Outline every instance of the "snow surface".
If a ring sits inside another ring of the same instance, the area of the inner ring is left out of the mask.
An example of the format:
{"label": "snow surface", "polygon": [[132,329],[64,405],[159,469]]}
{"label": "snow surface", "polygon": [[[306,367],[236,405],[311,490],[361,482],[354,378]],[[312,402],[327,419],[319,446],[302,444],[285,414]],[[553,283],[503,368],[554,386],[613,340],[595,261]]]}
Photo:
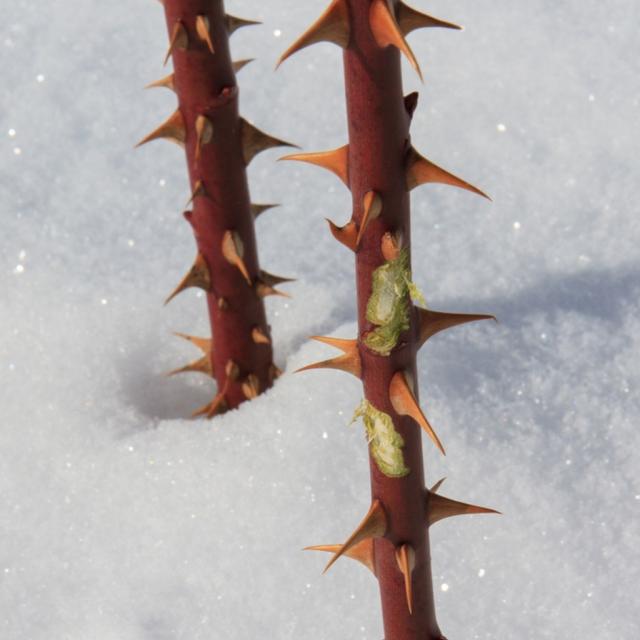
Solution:
{"label": "snow surface", "polygon": [[[276,162],[278,151],[263,154],[250,168],[254,200],[284,203],[258,222],[262,265],[271,272],[297,275],[293,301],[268,300],[278,358],[287,373],[270,393],[211,423],[182,419],[212,397],[213,386],[195,376],[167,380],[162,374],[196,354],[170,332],[206,333],[202,296],[189,292],[164,310],[161,303],[194,257],[192,233],[179,214],[188,194],[183,156],[173,145],[157,143],[134,152],[132,145],[173,110],[174,96],[162,90],[143,92],[142,85],[161,76],[167,35],[158,2],[64,0],[44,3],[1,0],[0,167],[1,236],[0,241],[0,637],[6,640],[380,639],[382,635],[376,582],[361,567],[344,560],[322,578],[324,556],[300,553],[304,545],[342,541],[368,509],[368,474],[362,428],[346,426],[362,395],[357,381],[333,372],[291,376],[292,370],[329,352],[305,337],[320,332],[354,336],[353,260],[326,232],[324,216],[346,221],[350,197],[334,177],[307,166]],[[418,150],[493,194],[494,204],[443,186],[414,191],[414,275],[433,309],[496,313],[500,321],[461,328],[432,340],[420,358],[422,403],[449,451],[445,460],[427,445],[428,480],[447,475],[446,494],[495,507],[506,515],[444,521],[431,531],[438,618],[449,639],[631,639],[638,638],[637,603],[640,496],[638,442],[640,355],[640,214],[638,0],[416,1],[415,6],[467,26],[465,32],[417,32],[410,39],[427,78],[422,88],[407,66],[406,86],[422,93],[412,132]],[[310,48],[273,72],[276,57],[323,9],[326,1],[238,0],[227,4],[232,13],[264,21],[264,26],[241,31],[232,39],[236,58],[258,57],[241,75],[243,113],[260,127],[315,151],[345,143],[340,53],[329,44]]]}

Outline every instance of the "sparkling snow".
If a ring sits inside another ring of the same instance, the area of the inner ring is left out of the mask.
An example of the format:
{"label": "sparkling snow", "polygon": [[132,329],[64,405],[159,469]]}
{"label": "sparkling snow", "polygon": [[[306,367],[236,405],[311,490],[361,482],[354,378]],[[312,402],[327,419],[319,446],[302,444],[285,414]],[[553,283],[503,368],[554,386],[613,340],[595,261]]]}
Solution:
{"label": "sparkling snow", "polygon": [[[287,372],[270,393],[211,423],[183,419],[212,396],[213,386],[197,377],[166,378],[163,374],[196,354],[170,332],[206,333],[203,298],[188,292],[164,309],[161,303],[192,261],[195,244],[180,213],[188,194],[183,154],[173,145],[154,143],[134,152],[133,145],[173,110],[176,98],[168,91],[141,88],[161,75],[167,34],[158,2],[3,2],[0,137],[0,407],[0,636],[5,640],[351,639],[380,640],[382,632],[376,583],[361,567],[345,560],[321,577],[325,557],[300,552],[305,545],[343,541],[368,508],[368,471],[362,430],[347,424],[362,395],[357,381],[335,372],[290,373],[331,350],[305,339],[315,333],[354,336],[353,259],[327,232],[324,218],[348,220],[349,194],[333,176],[304,165],[277,162],[277,150],[260,155],[249,172],[255,202],[283,202],[258,222],[261,262],[268,271],[297,277],[291,301],[268,300],[278,361]],[[426,77],[422,87],[406,64],[406,90],[422,92],[411,135],[420,152],[493,194],[494,203],[443,186],[422,187],[413,194],[414,276],[433,309],[495,313],[501,322],[465,326],[433,339],[420,357],[422,404],[448,450],[445,460],[427,445],[428,480],[447,476],[444,494],[497,508],[505,514],[440,522],[432,531],[433,574],[439,621],[448,639],[631,639],[638,637],[639,528],[640,230],[640,61],[638,0],[448,2],[415,0],[412,5],[466,25],[465,32],[419,31],[409,37]],[[309,48],[273,72],[278,55],[323,10],[327,0],[301,2],[238,0],[228,3],[229,12],[265,22],[233,36],[235,58],[257,57],[240,75],[242,111],[264,130],[315,151],[346,142],[340,54],[331,44]]]}

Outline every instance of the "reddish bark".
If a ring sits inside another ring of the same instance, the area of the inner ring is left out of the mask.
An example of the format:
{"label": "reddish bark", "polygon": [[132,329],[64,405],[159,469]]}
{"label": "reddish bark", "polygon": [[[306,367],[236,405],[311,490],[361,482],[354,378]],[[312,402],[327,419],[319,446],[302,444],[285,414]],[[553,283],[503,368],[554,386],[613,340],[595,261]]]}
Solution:
{"label": "reddish bark", "polygon": [[[432,334],[454,325],[489,317],[437,313],[410,306],[410,326],[386,356],[369,349],[365,338],[377,327],[367,319],[367,306],[372,295],[374,272],[387,263],[390,255],[383,250],[383,238],[400,237],[400,247],[411,252],[409,189],[425,182],[444,182],[485,195],[413,152],[408,128],[416,105],[416,95],[403,97],[400,62],[401,50],[417,68],[417,64],[402,35],[420,26],[454,26],[414,12],[397,0],[334,0],[321,18],[283,55],[283,59],[310,44],[327,39],[343,48],[349,140],[346,164],[338,151],[328,155],[299,154],[290,158],[318,164],[336,173],[351,190],[353,202],[352,221],[340,229],[332,224],[331,231],[338,240],[355,251],[358,310],[358,339],[349,348],[344,341],[321,339],[343,350],[347,355],[304,368],[330,367],[347,371],[362,379],[365,397],[374,408],[390,416],[396,431],[402,436],[404,464],[410,472],[402,478],[383,474],[374,456],[370,456],[372,510],[344,545],[323,545],[312,549],[335,552],[331,562],[344,553],[371,568],[379,581],[385,636],[385,640],[444,640],[436,620],[430,561],[428,525],[446,516],[492,511],[452,501],[429,491],[425,487],[421,428],[415,418],[419,417],[426,431],[428,426],[417,405],[416,355],[419,348]],[[415,381],[413,395],[404,381],[404,404],[394,401],[389,388],[406,374]],[[365,203],[374,191],[382,207],[377,216],[367,217]]]}
{"label": "reddish bark", "polygon": [[[212,372],[218,384],[219,394],[211,405],[201,411],[211,415],[236,406],[246,399],[269,388],[277,371],[272,363],[272,352],[263,299],[270,291],[262,287],[245,166],[250,162],[243,130],[244,125],[238,110],[238,89],[229,49],[230,28],[223,1],[197,0],[163,0],[174,68],[173,87],[177,95],[185,131],[185,148],[193,201],[185,216],[193,228],[199,254],[203,257],[210,277],[207,300],[213,339],[211,358]],[[244,273],[222,254],[224,237],[231,230],[242,241]],[[212,133],[208,143],[201,127],[206,125]],[[201,131],[198,135],[196,123],[203,115],[207,120],[200,120]],[[261,334],[262,339],[255,341],[255,330]]]}

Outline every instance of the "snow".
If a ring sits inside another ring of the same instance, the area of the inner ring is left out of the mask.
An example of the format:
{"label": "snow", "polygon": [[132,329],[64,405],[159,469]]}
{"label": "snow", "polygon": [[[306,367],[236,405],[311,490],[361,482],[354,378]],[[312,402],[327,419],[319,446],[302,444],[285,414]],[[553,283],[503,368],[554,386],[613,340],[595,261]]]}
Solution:
{"label": "snow", "polygon": [[[268,300],[278,360],[287,372],[271,392],[212,423],[182,419],[212,397],[213,386],[197,377],[166,379],[162,374],[196,354],[170,332],[206,333],[202,296],[189,292],[163,310],[161,303],[193,259],[193,238],[180,213],[188,194],[183,157],[175,146],[158,143],[133,152],[132,145],[171,112],[175,97],[162,90],[143,92],[141,86],[161,76],[166,36],[158,2],[5,3],[0,38],[4,57],[0,120],[1,211],[0,266],[0,452],[0,636],[7,640],[161,640],[258,637],[379,640],[382,636],[376,583],[361,567],[344,560],[322,577],[323,557],[300,552],[302,546],[342,541],[368,509],[368,475],[362,429],[347,424],[362,395],[357,381],[332,371],[292,375],[294,369],[328,354],[327,347],[305,340],[315,332],[354,336],[353,262],[345,249],[330,239],[323,217],[347,220],[349,195],[334,177],[307,166],[276,162],[278,151],[265,153],[250,167],[253,200],[284,203],[258,222],[262,265],[271,272],[297,276],[292,301]],[[501,322],[466,326],[433,339],[419,359],[423,406],[448,450],[445,460],[427,446],[427,475],[432,482],[447,475],[444,494],[501,509],[505,515],[449,520],[432,528],[432,552],[438,615],[443,632],[451,639],[635,638],[638,633],[635,590],[639,574],[638,396],[640,335],[639,197],[640,69],[636,28],[640,14],[636,0],[533,0],[527,3],[418,1],[413,5],[466,26],[465,32],[418,32],[409,38],[427,79],[423,87],[406,66],[406,89],[422,92],[411,135],[420,152],[493,194],[493,204],[448,187],[424,187],[413,193],[414,277],[433,309],[495,313]],[[273,72],[277,56],[324,8],[325,0],[302,2],[237,0],[227,4],[231,13],[265,21],[263,27],[242,30],[232,39],[235,58],[259,58],[240,73],[243,113],[262,129],[316,151],[345,143],[340,54],[328,44],[309,48]]]}

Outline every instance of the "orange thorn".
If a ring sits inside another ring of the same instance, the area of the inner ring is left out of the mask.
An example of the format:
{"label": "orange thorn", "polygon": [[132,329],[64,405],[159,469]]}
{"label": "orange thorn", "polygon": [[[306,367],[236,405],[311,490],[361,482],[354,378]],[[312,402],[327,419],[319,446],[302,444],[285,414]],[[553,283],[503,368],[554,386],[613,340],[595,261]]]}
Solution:
{"label": "orange thorn", "polygon": [[343,339],[319,336],[313,336],[311,339],[327,344],[342,351],[344,355],[331,359],[311,364],[297,370],[296,373],[315,369],[329,368],[340,370],[351,374],[360,379],[362,376],[361,358],[359,353],[357,340]]}
{"label": "orange thorn", "polygon": [[239,270],[250,287],[252,284],[252,280],[247,268],[243,260],[244,250],[244,245],[238,233],[234,231],[226,231],[223,237],[222,246],[222,253],[225,259]]}
{"label": "orange thorn", "polygon": [[387,0],[373,0],[370,9],[369,19],[372,32],[377,43],[381,47],[386,47],[392,45],[399,49],[408,59],[412,66],[418,74],[421,80],[423,80],[422,74],[418,63],[413,52],[407,42],[396,20],[389,7]]}
{"label": "orange thorn", "polygon": [[210,143],[213,137],[214,128],[211,120],[206,116],[201,114],[197,116],[195,124],[197,139],[195,157],[197,161],[200,157],[202,146]]}
{"label": "orange thorn", "polygon": [[224,413],[228,410],[228,404],[225,397],[226,389],[226,384],[225,389],[214,397],[211,403],[209,403],[194,412],[191,416],[193,419],[201,416],[205,416],[209,419]]}
{"label": "orange thorn", "polygon": [[212,362],[209,356],[206,355],[201,358],[190,363],[183,367],[170,371],[166,376],[172,376],[183,373],[188,373],[193,372],[198,373],[202,373],[208,376],[212,376],[213,374]]}
{"label": "orange thorn", "polygon": [[355,252],[357,249],[357,230],[355,222],[351,221],[342,227],[338,227],[334,222],[327,218],[326,218],[333,236],[337,240],[351,250]]}
{"label": "orange thorn", "polygon": [[[367,538],[353,546],[342,554],[361,563],[371,571],[375,577],[376,573],[375,566],[374,543],[373,538]],[[322,551],[336,554],[340,549],[342,545],[337,544],[335,545],[320,545],[305,547],[304,550]]]}
{"label": "orange thorn", "polygon": [[298,148],[297,146],[264,133],[245,120],[241,118],[241,130],[243,157],[245,165],[249,165],[255,156],[265,150],[277,147],[286,146]]}
{"label": "orange thorn", "polygon": [[295,279],[278,276],[262,270],[260,272],[260,280],[264,283],[270,286],[277,286],[275,285],[291,282],[295,282]]}
{"label": "orange thorn", "polygon": [[358,247],[361,241],[363,235],[370,222],[378,217],[382,211],[382,200],[379,194],[373,191],[370,191],[365,194],[363,203],[364,211],[358,232],[356,243],[356,247]]}
{"label": "orange thorn", "polygon": [[250,58],[248,59],[244,59],[232,62],[232,66],[234,73],[238,73],[241,70],[247,65],[255,60],[256,59]]}
{"label": "orange thorn", "polygon": [[183,117],[179,109],[178,109],[162,124],[136,144],[136,148],[156,139],[167,139],[183,147],[186,139],[186,131]]}
{"label": "orange thorn", "polygon": [[252,329],[252,340],[257,344],[266,344],[268,345],[272,343],[267,333],[260,327],[257,326]]}
{"label": "orange thorn", "polygon": [[197,180],[192,193],[188,201],[185,206],[187,207],[193,202],[196,197],[205,196],[207,195],[206,190],[202,181],[203,180]]}
{"label": "orange thorn", "polygon": [[177,21],[174,26],[170,40],[169,47],[164,60],[164,65],[166,65],[170,57],[176,49],[186,50],[189,45],[189,40],[187,31],[181,21]]}
{"label": "orange thorn", "polygon": [[420,12],[400,1],[396,6],[396,13],[397,21],[401,31],[405,36],[414,30],[421,28],[440,27],[452,29],[461,30],[462,27],[453,23],[441,20]]}
{"label": "orange thorn", "polygon": [[291,298],[291,296],[282,291],[278,290],[271,286],[267,283],[260,280],[257,280],[255,287],[255,290],[258,297],[263,298],[270,296],[278,296],[287,298]]}
{"label": "orange thorn", "polygon": [[420,155],[415,149],[411,148],[408,154],[406,171],[407,189],[409,191],[423,184],[430,183],[439,183],[453,186],[470,191],[490,200],[489,196],[477,188],[446,171]]}
{"label": "orange thorn", "polygon": [[480,314],[464,314],[439,312],[418,308],[419,320],[419,335],[418,348],[422,347],[428,339],[439,332],[464,323],[490,319],[497,321],[495,316]]}
{"label": "orange thorn", "polygon": [[332,172],[340,178],[344,184],[348,186],[348,153],[349,147],[346,145],[337,149],[321,152],[293,154],[280,158],[280,160],[289,160],[305,162],[319,166]]}
{"label": "orange thorn", "polygon": [[236,17],[228,14],[225,17],[228,34],[231,35],[238,29],[240,28],[262,24],[261,22],[257,21],[253,21]]}
{"label": "orange thorn", "polygon": [[257,204],[251,203],[250,208],[251,214],[255,221],[261,214],[270,209],[275,207],[279,207],[279,204]]}
{"label": "orange thorn", "polygon": [[240,371],[239,367],[236,362],[230,359],[227,362],[225,366],[225,374],[229,380],[236,381],[240,375]]}
{"label": "orange thorn", "polygon": [[397,233],[387,232],[381,237],[381,251],[385,260],[390,261],[397,259],[399,256],[403,246],[403,237],[402,233],[398,231]]}
{"label": "orange thorn", "polygon": [[346,0],[333,0],[327,9],[309,29],[285,51],[278,61],[276,69],[288,58],[296,52],[311,45],[324,41],[333,43],[343,48],[348,46],[350,38],[350,25],[349,12]]}
{"label": "orange thorn", "polygon": [[192,287],[197,287],[209,292],[211,285],[211,280],[208,266],[202,254],[198,253],[193,266],[178,286],[166,300],[165,305],[169,303],[173,298],[183,291]]}
{"label": "orange thorn", "polygon": [[213,340],[210,338],[205,338],[193,336],[177,332],[175,332],[174,335],[182,338],[191,343],[199,349],[206,354],[210,354],[213,349]]}
{"label": "orange thorn", "polygon": [[442,453],[444,455],[445,451],[439,439],[418,405],[414,394],[407,380],[407,372],[399,371],[394,374],[389,387],[390,401],[395,411],[400,415],[408,415],[420,425]]}
{"label": "orange thorn", "polygon": [[256,398],[260,392],[260,385],[258,377],[254,374],[250,374],[246,379],[241,385],[243,393],[248,400]]}
{"label": "orange thorn", "polygon": [[409,544],[403,544],[402,546],[396,549],[395,555],[398,566],[404,577],[406,599],[410,615],[412,613],[413,605],[412,582],[412,573],[415,567],[415,551]]}
{"label": "orange thorn", "polygon": [[145,86],[146,89],[150,88],[154,88],[163,87],[175,91],[174,75],[173,73],[166,76],[156,81],[152,82]]}
{"label": "orange thorn", "polygon": [[372,504],[370,509],[366,516],[346,542],[336,552],[323,571],[324,574],[341,556],[345,554],[356,545],[366,539],[371,538],[381,538],[385,536],[387,531],[388,526],[386,514],[380,501],[376,498]]}
{"label": "orange thorn", "polygon": [[208,17],[204,15],[197,15],[195,23],[196,31],[201,41],[205,42],[211,54],[215,53],[210,31],[210,25]]}
{"label": "orange thorn", "polygon": [[[441,520],[450,517],[462,515],[483,514],[497,514],[501,515],[499,511],[488,508],[456,501],[437,494],[434,489],[427,491],[427,527]],[[435,487],[436,491],[442,481]]]}

